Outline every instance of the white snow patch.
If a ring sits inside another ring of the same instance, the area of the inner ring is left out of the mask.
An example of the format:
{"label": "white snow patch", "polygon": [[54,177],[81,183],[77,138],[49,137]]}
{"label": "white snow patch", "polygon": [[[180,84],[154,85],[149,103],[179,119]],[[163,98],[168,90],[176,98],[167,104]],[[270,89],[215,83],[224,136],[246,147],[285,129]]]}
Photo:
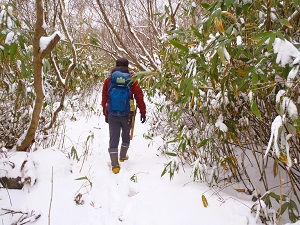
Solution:
{"label": "white snow patch", "polygon": [[223,132],[227,132],[228,131],[228,127],[223,123],[223,116],[221,115],[219,115],[219,117],[216,123],[215,122],[215,126],[221,130]]}
{"label": "white snow patch", "polygon": [[42,38],[41,36],[40,43],[40,51],[44,51],[52,40],[53,40],[56,35],[57,35],[61,36],[60,32],[57,31],[55,32],[50,36],[48,37],[43,36]]}
{"label": "white snow patch", "polygon": [[238,46],[242,45],[242,38],[239,34],[236,38],[236,41]]}
{"label": "white snow patch", "polygon": [[280,38],[276,38],[274,44],[273,43],[274,52],[277,53],[276,63],[281,65],[283,67],[288,64],[292,64],[293,60],[292,57],[296,58],[300,58],[300,53],[296,47],[293,44],[286,40],[281,40]]}
{"label": "white snow patch", "polygon": [[[282,123],[283,119],[279,114],[274,120],[272,123],[271,128],[271,137],[270,137],[268,145],[265,153],[265,157],[266,157],[270,150],[272,144],[272,142],[275,149],[275,153],[278,158],[280,154],[280,150],[278,144],[278,138],[279,130],[282,126],[283,122]],[[274,144],[273,142],[274,140]]]}

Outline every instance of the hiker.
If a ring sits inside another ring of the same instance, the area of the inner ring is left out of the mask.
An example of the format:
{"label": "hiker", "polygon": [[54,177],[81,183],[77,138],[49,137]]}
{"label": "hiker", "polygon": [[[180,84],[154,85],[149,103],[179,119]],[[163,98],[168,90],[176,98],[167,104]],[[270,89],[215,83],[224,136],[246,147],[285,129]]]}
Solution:
{"label": "hiker", "polygon": [[[120,170],[119,160],[122,162],[129,159],[127,153],[130,142],[130,130],[133,128],[135,115],[134,98],[140,111],[140,120],[143,124],[146,120],[146,106],[143,97],[143,93],[137,81],[132,82],[128,67],[129,63],[126,58],[120,58],[116,60],[116,67],[112,71],[110,76],[105,80],[102,92],[102,101],[103,113],[105,117],[105,121],[109,124],[109,146],[108,151],[110,155],[112,170],[116,175]],[[120,134],[122,138],[121,146],[119,155],[118,146],[119,146]]]}

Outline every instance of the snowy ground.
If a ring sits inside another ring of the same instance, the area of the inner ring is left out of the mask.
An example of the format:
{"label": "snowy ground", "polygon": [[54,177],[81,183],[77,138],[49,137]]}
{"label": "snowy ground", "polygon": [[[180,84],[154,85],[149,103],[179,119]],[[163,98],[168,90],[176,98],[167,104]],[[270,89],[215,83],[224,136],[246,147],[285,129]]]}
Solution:
{"label": "snowy ground", "polygon": [[[192,182],[190,169],[186,168],[185,172],[179,172],[171,182],[168,176],[161,177],[164,165],[169,160],[157,151],[157,147],[161,142],[158,136],[152,144],[142,136],[147,130],[149,125],[136,122],[134,138],[131,143],[129,154],[129,160],[121,164],[121,172],[116,175],[111,172],[108,151],[108,127],[102,116],[92,116],[88,118],[77,116],[77,120],[67,122],[65,143],[58,141],[65,151],[70,152],[73,145],[81,159],[78,163],[75,159],[68,159],[66,153],[62,153],[61,149],[56,148],[42,149],[30,154],[22,153],[9,155],[11,160],[19,159],[21,161],[28,156],[27,160],[35,163],[35,171],[28,162],[27,173],[37,178],[36,183],[32,186],[28,186],[21,190],[10,190],[0,189],[0,200],[1,214],[5,214],[8,209],[30,213],[41,217],[31,224],[40,225],[50,224],[55,225],[172,225],[249,225],[260,224],[254,220],[255,215],[250,213],[250,208],[253,204],[250,196],[233,191],[233,187],[227,187],[224,191],[214,190],[201,183]],[[0,217],[0,224],[15,224],[22,214],[17,213],[13,216],[9,213]],[[208,207],[203,206],[202,197],[203,193],[207,197]],[[83,164],[84,153],[86,149],[88,153]],[[78,196],[77,205],[74,200],[77,195]]]}

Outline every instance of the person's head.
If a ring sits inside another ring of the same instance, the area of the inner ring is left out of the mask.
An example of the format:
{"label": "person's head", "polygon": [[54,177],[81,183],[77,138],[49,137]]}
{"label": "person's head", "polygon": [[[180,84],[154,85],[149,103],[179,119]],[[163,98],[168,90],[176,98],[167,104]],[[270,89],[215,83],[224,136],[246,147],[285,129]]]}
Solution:
{"label": "person's head", "polygon": [[122,58],[118,58],[116,61],[116,67],[122,66],[127,67],[128,67],[129,63],[127,59],[123,57]]}

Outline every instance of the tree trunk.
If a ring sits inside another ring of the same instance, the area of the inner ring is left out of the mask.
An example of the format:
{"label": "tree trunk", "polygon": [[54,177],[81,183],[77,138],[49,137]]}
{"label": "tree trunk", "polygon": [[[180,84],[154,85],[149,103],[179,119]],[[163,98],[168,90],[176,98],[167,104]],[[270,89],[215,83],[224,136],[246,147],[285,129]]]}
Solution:
{"label": "tree trunk", "polygon": [[34,84],[34,88],[36,96],[33,113],[32,114],[31,123],[25,137],[17,148],[18,151],[26,151],[31,145],[34,141],[35,134],[38,127],[39,121],[44,99],[43,81],[42,70],[43,64],[42,60],[55,46],[60,39],[59,35],[56,35],[55,37],[47,47],[44,51],[40,51],[40,38],[44,35],[45,31],[43,27],[44,21],[43,0],[36,0],[36,13],[37,17],[35,31],[33,39],[33,58]]}

